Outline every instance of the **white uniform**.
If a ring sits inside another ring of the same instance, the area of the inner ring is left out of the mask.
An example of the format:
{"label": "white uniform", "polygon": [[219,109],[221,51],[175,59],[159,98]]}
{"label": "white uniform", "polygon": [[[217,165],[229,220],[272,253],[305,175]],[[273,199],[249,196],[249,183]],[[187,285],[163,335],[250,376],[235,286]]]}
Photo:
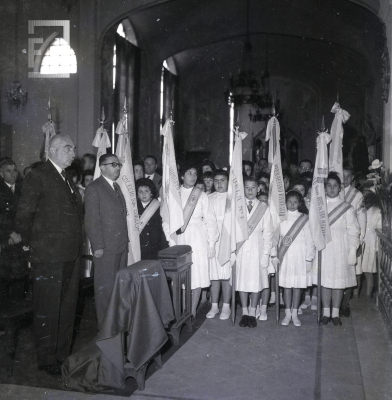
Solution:
{"label": "white uniform", "polygon": [[[208,246],[213,247],[219,237],[219,233],[215,215],[207,195],[203,192],[200,197],[184,233],[177,236],[177,244],[180,245],[186,244],[192,247],[191,285],[191,289],[210,286],[208,250]],[[181,186],[181,195],[182,207],[184,208],[193,188],[188,189]]]}
{"label": "white uniform", "polygon": [[363,272],[370,273],[377,273],[376,264],[376,252],[378,249],[378,244],[377,235],[375,231],[377,229],[382,229],[382,220],[380,208],[372,207],[367,210],[367,222],[365,238],[365,248],[363,254],[362,264],[362,268]]}
{"label": "white uniform", "polygon": [[[363,201],[363,196],[361,192],[354,188],[351,189],[356,193],[354,198],[350,203],[353,207],[355,211],[359,223],[360,229],[360,242],[361,244],[365,235],[367,219],[366,209],[365,209]],[[358,275],[362,274],[362,254],[361,251],[357,259],[356,270],[356,274]],[[345,199],[347,196],[347,194],[351,186],[349,186],[344,189]]]}
{"label": "white uniform", "polygon": [[[311,272],[307,273],[306,268],[306,260],[311,261],[314,259],[315,253],[315,247],[310,232],[308,221],[298,234],[286,252],[279,270],[279,286],[286,288],[305,288],[308,286],[312,285],[312,279]],[[280,240],[282,240],[298,218],[303,214],[298,211],[287,211],[287,220],[281,222],[279,229],[280,229]]]}
{"label": "white uniform", "polygon": [[214,211],[217,221],[218,228],[220,236],[218,240],[215,245],[215,257],[210,260],[210,280],[226,280],[231,278],[231,261],[228,262],[222,266],[218,260],[219,249],[221,240],[221,234],[223,223],[225,211],[226,204],[227,192],[223,193],[215,192],[207,196]]}
{"label": "white uniform", "polygon": [[[321,278],[321,285],[326,288],[341,289],[356,286],[356,274],[354,265],[349,265],[347,260],[349,254],[350,248],[358,249],[360,229],[354,208],[350,207],[331,227],[331,235],[332,239],[322,251]],[[343,201],[338,197],[331,199],[327,197],[327,211],[329,213]],[[313,283],[317,285],[317,274],[313,279]]]}
{"label": "white uniform", "polygon": [[[268,258],[265,265],[262,266],[261,263],[263,256],[268,257],[270,253],[272,245],[273,227],[272,220],[269,208],[268,207],[263,216],[247,241],[245,241],[238,254],[236,262],[236,290],[239,291],[255,293],[269,287],[268,276]],[[256,199],[253,202],[253,207],[251,213],[247,212],[247,219],[248,221],[255,211],[257,206],[261,202]]]}

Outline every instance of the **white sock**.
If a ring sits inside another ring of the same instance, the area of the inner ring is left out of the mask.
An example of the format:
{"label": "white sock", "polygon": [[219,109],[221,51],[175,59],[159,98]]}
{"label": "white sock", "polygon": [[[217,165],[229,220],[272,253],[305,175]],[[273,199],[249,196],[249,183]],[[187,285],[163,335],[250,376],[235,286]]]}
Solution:
{"label": "white sock", "polygon": [[332,308],[332,318],[340,317],[339,316],[339,308]]}
{"label": "white sock", "polygon": [[218,313],[219,312],[218,303],[212,303],[212,306],[210,311],[216,313]]}
{"label": "white sock", "polygon": [[271,292],[270,299],[270,303],[275,303],[276,301],[276,299],[275,292]]}
{"label": "white sock", "polygon": [[229,309],[230,309],[230,304],[228,303],[223,303],[223,305],[222,310]]}
{"label": "white sock", "polygon": [[323,308],[323,316],[328,317],[330,317],[330,308]]}
{"label": "white sock", "polygon": [[311,304],[310,295],[305,295],[305,300],[303,304],[309,305]]}
{"label": "white sock", "polygon": [[292,312],[291,313],[293,317],[297,317],[298,313],[298,309],[292,309]]}
{"label": "white sock", "polygon": [[242,313],[243,317],[245,314],[246,316],[249,315],[248,310],[248,308],[247,307],[243,307],[242,309]]}
{"label": "white sock", "polygon": [[312,296],[311,303],[313,305],[317,305],[317,296]]}
{"label": "white sock", "polygon": [[256,308],[252,307],[250,307],[249,310],[249,316],[251,316],[255,317],[256,315]]}
{"label": "white sock", "polygon": [[267,305],[262,305],[260,309],[260,314],[264,316],[267,314]]}

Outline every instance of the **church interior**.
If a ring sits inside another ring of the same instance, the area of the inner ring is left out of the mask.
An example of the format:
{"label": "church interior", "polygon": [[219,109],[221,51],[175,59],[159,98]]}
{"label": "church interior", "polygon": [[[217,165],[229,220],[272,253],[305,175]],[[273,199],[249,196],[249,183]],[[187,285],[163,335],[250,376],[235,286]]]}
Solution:
{"label": "church interior", "polygon": [[[243,143],[243,159],[253,161],[267,156],[266,129],[269,116],[275,113],[280,122],[282,165],[285,169],[296,167],[302,159],[315,160],[317,135],[323,124],[330,129],[334,116],[330,110],[336,101],[351,115],[344,127],[343,153],[357,168],[366,171],[373,160],[380,159],[387,170],[392,168],[392,101],[390,87],[390,67],[392,51],[392,2],[388,0],[69,0],[47,1],[15,0],[0,3],[0,94],[0,157],[12,157],[20,172],[41,158],[44,138],[42,127],[49,119],[53,121],[56,132],[70,136],[76,145],[77,157],[97,151],[92,145],[97,128],[103,123],[108,132],[113,153],[118,139],[115,127],[126,112],[133,161],[152,153],[161,165],[163,139],[159,133],[168,117],[173,119],[173,137],[177,160],[181,162],[200,162],[207,157],[221,168],[230,166],[233,144],[233,126],[249,134]],[[230,322],[204,319],[207,309],[201,306],[191,333],[183,329],[180,345],[169,348],[161,370],[151,364],[144,391],[137,390],[132,378],[127,390],[95,394],[93,398],[172,399],[387,399],[392,397],[391,368],[390,308],[381,311],[375,299],[371,303],[356,298],[352,303],[352,314],[339,331],[318,327],[316,313],[304,310],[302,329],[283,328],[270,319],[253,330],[232,327]],[[47,376],[35,370],[33,345],[28,326],[21,329],[13,377],[0,376],[0,398],[85,399],[90,395],[62,390],[61,379]],[[76,343],[80,348],[96,334],[91,292],[87,294]],[[261,102],[257,105],[249,99],[256,91]],[[54,57],[56,47],[64,48]]]}

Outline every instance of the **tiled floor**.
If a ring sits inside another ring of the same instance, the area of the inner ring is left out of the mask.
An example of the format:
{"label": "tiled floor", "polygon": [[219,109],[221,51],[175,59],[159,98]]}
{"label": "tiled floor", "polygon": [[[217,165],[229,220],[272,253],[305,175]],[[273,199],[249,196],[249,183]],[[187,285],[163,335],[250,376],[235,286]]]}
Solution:
{"label": "tiled floor", "polygon": [[[232,328],[231,321],[206,320],[196,333],[157,371],[146,382],[146,389],[142,392],[136,391],[130,398],[134,400],[193,399],[233,400],[268,399],[278,400],[285,399],[340,399],[371,400],[392,398],[392,373],[391,344],[381,315],[374,303],[368,303],[362,300],[351,300],[352,317],[342,319],[344,325],[338,329],[331,324],[323,327],[317,326],[315,313],[307,309],[301,317],[302,327],[296,328],[291,324],[287,327],[277,326],[274,320],[274,309],[269,310],[269,320],[265,322],[258,321],[258,328],[239,328],[238,323]],[[93,396],[79,393],[12,385],[0,385],[0,399],[87,399]],[[124,397],[94,394],[93,399],[119,399]]]}

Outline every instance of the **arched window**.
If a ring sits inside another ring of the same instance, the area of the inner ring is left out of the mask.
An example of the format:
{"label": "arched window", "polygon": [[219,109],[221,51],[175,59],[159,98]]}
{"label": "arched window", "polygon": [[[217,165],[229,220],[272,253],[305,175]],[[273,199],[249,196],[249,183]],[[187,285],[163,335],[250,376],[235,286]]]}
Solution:
{"label": "arched window", "polygon": [[40,74],[62,74],[77,73],[77,62],[74,50],[70,46],[63,38],[55,38],[50,46],[45,53],[41,63]]}

